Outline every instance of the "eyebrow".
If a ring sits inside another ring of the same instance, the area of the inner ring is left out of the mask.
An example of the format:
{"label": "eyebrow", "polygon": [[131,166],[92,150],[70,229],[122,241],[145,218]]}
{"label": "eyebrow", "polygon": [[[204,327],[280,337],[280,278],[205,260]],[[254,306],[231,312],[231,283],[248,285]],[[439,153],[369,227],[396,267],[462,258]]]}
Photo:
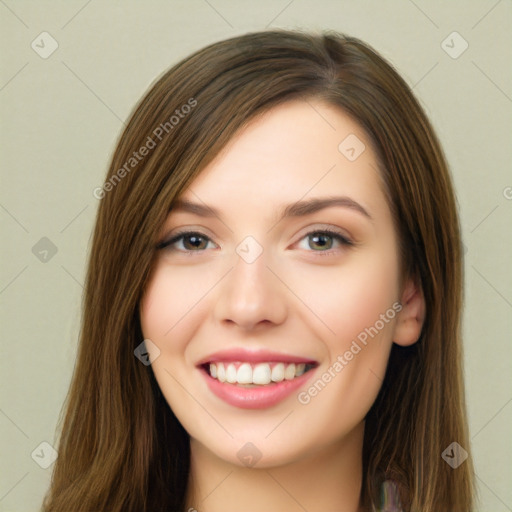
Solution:
{"label": "eyebrow", "polygon": [[[369,212],[359,203],[347,196],[332,196],[334,197],[314,198],[306,200],[301,200],[286,206],[282,212],[279,221],[285,218],[292,217],[300,217],[310,215],[326,208],[337,206],[349,209],[359,213],[371,220],[373,219]],[[191,213],[203,217],[216,217],[221,218],[220,212],[216,209],[205,204],[196,203],[183,199],[177,199],[171,209],[171,212],[179,211]]]}

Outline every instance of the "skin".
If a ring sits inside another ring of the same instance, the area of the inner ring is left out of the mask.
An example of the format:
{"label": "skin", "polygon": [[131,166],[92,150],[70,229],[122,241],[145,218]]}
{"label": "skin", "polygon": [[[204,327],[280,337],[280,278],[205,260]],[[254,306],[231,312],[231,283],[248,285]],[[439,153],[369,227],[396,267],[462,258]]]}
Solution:
{"label": "skin", "polygon": [[[219,216],[207,217],[184,211],[172,211],[162,228],[158,242],[172,239],[179,229],[200,232],[206,237],[198,250],[189,237],[159,250],[155,267],[139,308],[144,337],[161,350],[151,365],[166,400],[191,437],[191,475],[187,492],[188,506],[202,512],[257,511],[361,511],[359,500],[362,477],[362,448],[365,416],[379,392],[393,341],[406,346],[418,340],[424,315],[424,298],[412,279],[402,279],[395,229],[371,144],[359,125],[337,108],[321,101],[291,101],[278,106],[249,123],[196,179],[181,197],[219,210]],[[296,392],[268,409],[246,410],[229,405],[211,393],[195,363],[219,349],[235,348],[264,349],[310,358],[319,362],[314,375],[299,391],[307,391],[350,347],[359,334],[371,326],[400,300],[403,308],[379,330],[329,383],[306,404],[299,403]],[[311,214],[279,220],[284,207],[300,200],[335,196],[349,196],[367,211],[371,219],[352,207],[332,206]],[[264,250],[256,260],[249,264],[235,252],[238,245],[250,234]],[[366,145],[364,151],[352,162],[337,147],[351,133]],[[256,446],[262,457],[253,468],[245,466],[236,454],[248,441]],[[354,243],[347,246],[328,236],[320,243],[310,234],[331,228]]]}

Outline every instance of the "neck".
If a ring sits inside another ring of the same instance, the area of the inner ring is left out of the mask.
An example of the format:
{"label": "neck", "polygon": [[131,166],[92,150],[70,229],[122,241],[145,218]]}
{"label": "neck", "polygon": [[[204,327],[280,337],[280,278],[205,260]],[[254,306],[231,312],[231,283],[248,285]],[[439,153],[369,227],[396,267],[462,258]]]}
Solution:
{"label": "neck", "polygon": [[360,505],[360,496],[362,480],[362,450],[364,426],[362,423],[342,440],[319,451],[284,465],[250,468],[234,464],[219,458],[196,440],[191,439],[191,469],[187,491],[187,504],[186,511],[211,512],[233,512],[243,510],[247,512],[281,512],[285,510],[289,512],[317,512],[329,510],[340,512],[362,512]]}

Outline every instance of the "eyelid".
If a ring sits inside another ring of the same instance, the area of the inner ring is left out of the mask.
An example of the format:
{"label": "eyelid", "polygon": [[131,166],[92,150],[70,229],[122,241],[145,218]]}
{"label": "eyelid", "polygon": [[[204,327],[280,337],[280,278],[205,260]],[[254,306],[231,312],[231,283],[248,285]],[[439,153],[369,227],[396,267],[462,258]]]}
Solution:
{"label": "eyelid", "polygon": [[214,237],[211,232],[208,228],[200,225],[185,225],[187,226],[178,227],[165,230],[164,235],[160,236],[156,246],[167,244],[171,241],[183,235],[192,234],[196,234],[201,236],[207,238],[213,242]]}
{"label": "eyelid", "polygon": [[296,242],[290,246],[293,247],[301,243],[309,237],[315,234],[323,234],[328,236],[338,243],[338,247],[331,248],[324,250],[302,249],[304,252],[315,255],[314,257],[320,256],[327,257],[335,255],[341,251],[345,251],[350,248],[356,245],[352,239],[343,233],[333,228],[325,228],[321,229],[314,229],[309,231],[299,238]]}
{"label": "eyelid", "polygon": [[317,233],[325,233],[338,236],[345,240],[348,243],[355,245],[356,242],[353,236],[349,234],[347,230],[330,224],[316,224],[305,227],[297,236],[297,240],[292,245],[300,241],[309,235]]}
{"label": "eyelid", "polygon": [[[184,228],[177,231],[170,235],[165,236],[161,241],[156,244],[156,249],[158,250],[165,249],[174,244],[186,236],[196,235],[206,239],[208,243],[212,243],[218,247],[218,243],[217,245],[210,236],[204,233],[199,230],[191,228]],[[204,252],[202,251],[187,251],[181,250],[177,252],[187,253],[198,252]]]}

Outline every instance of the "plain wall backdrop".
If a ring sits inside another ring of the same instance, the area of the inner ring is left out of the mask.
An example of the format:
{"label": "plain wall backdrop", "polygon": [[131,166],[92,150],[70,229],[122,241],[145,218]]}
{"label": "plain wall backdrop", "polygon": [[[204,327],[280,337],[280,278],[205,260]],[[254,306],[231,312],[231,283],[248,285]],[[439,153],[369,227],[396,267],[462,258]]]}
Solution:
{"label": "plain wall backdrop", "polygon": [[511,145],[512,121],[512,5],[509,0],[437,1],[234,0],[110,1],[30,1],[0,0],[2,60],[0,79],[2,180],[0,211],[2,234],[0,293],[2,336],[0,422],[1,433],[0,510],[18,512],[37,511],[49,484],[56,424],[74,367],[80,318],[81,298],[91,233],[99,201],[92,195],[95,188],[102,185],[114,145],[131,110],[156,77],[185,56],[209,43],[250,31],[274,27],[340,31],[364,39],[393,64],[411,86],[432,121],[445,150],[455,182],[465,246],[466,300],[464,315],[465,365],[471,439],[480,497],[479,511],[503,512],[512,510],[511,464],[512,382],[510,338],[512,311],[512,246],[510,232],[512,206]]}

